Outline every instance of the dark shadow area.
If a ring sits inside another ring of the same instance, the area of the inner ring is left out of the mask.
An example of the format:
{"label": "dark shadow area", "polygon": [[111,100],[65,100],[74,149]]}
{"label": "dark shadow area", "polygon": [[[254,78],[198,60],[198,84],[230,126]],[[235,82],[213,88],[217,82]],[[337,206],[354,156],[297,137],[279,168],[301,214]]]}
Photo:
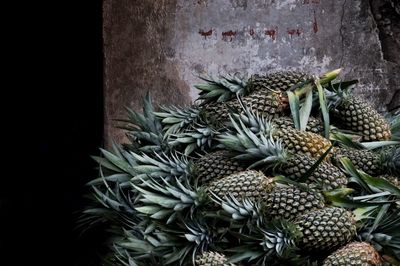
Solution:
{"label": "dark shadow area", "polygon": [[32,4],[14,14],[22,25],[12,31],[18,44],[13,62],[17,65],[17,74],[11,87],[13,91],[13,98],[5,98],[12,104],[5,116],[13,114],[10,123],[6,122],[9,137],[2,139],[10,152],[5,152],[7,158],[2,176],[0,200],[1,214],[0,249],[0,265],[100,265],[95,255],[101,235],[87,234],[79,238],[79,231],[74,230],[79,212],[85,205],[84,194],[90,190],[84,185],[97,174],[96,165],[90,156],[98,154],[103,142],[103,63],[102,40],[102,1],[72,1],[52,3]]}

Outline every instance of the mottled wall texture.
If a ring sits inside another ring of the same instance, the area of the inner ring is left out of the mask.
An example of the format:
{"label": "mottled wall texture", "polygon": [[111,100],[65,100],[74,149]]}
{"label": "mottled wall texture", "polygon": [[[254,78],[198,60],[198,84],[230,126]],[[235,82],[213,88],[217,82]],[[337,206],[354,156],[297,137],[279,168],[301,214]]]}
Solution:
{"label": "mottled wall texture", "polygon": [[256,73],[267,73],[279,70],[298,70],[321,74],[326,71],[338,68],[343,68],[342,78],[357,78],[361,81],[355,92],[372,101],[382,113],[400,103],[400,6],[391,0],[212,0],[104,0],[104,15],[105,97],[105,137],[107,141],[114,139],[120,142],[123,137],[123,132],[114,128],[113,119],[125,117],[124,105],[136,110],[141,110],[143,96],[150,91],[155,104],[187,104],[197,97],[193,85],[199,82],[195,75],[203,73],[214,75],[238,72],[246,76]]}

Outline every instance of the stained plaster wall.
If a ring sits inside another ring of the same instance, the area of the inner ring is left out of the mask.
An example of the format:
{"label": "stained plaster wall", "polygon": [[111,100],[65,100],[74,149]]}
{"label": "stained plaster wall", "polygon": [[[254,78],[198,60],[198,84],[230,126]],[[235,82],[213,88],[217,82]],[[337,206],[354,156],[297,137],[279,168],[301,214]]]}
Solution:
{"label": "stained plaster wall", "polygon": [[356,93],[369,100],[382,112],[399,105],[400,75],[400,37],[399,15],[396,11],[396,4],[390,1],[344,0],[333,1],[321,0],[165,0],[158,1],[146,0],[105,0],[103,6],[104,32],[104,42],[105,138],[108,143],[112,139],[120,142],[124,136],[123,131],[114,127],[113,119],[125,117],[124,105],[136,110],[141,110],[143,96],[149,91],[155,104],[188,104],[198,97],[193,85],[201,81],[195,76],[204,73],[215,75],[238,72],[245,76],[257,73],[265,73],[281,70],[298,70],[319,74],[339,67],[343,69],[341,78],[346,79],[358,78],[361,84],[356,88]]}

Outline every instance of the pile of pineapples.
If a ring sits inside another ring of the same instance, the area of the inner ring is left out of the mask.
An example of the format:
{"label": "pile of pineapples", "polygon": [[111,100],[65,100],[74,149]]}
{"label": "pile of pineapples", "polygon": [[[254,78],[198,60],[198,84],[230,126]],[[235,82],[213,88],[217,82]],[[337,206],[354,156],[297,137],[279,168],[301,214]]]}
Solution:
{"label": "pile of pineapples", "polygon": [[128,109],[128,119],[119,121],[127,133],[130,143],[114,144],[112,151],[102,150],[103,157],[94,157],[99,164],[99,176],[88,184],[93,187],[92,201],[82,215],[80,226],[88,228],[101,224],[110,237],[108,241],[110,252],[104,259],[105,264],[114,265],[322,265],[399,265],[400,257],[400,117],[394,112],[386,117],[380,114],[367,102],[352,93],[357,81],[338,81],[339,70],[334,70],[319,77],[297,72],[282,72],[245,78],[233,75],[218,78],[202,77],[204,83],[196,86],[200,91],[197,104],[190,106],[161,106],[155,110],[148,95],[144,100],[143,114]]}

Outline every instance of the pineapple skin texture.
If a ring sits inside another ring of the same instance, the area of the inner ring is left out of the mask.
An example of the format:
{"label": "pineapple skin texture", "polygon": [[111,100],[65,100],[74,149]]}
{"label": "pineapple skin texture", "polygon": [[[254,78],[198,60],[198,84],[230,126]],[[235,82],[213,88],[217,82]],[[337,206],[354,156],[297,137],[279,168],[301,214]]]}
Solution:
{"label": "pineapple skin texture", "polygon": [[265,75],[254,75],[249,79],[248,84],[248,91],[266,90],[281,91],[285,91],[289,90],[293,86],[312,78],[309,74],[301,72],[291,71],[281,71]]}
{"label": "pineapple skin texture", "polygon": [[218,180],[213,181],[207,185],[207,190],[212,192],[222,199],[225,195],[230,194],[236,198],[240,199],[247,198],[253,201],[257,201],[264,200],[267,198],[269,192],[274,188],[274,184],[273,179],[267,177],[261,172],[252,170],[248,170],[233,174]]}
{"label": "pineapple skin texture", "polygon": [[[323,155],[326,151],[331,146],[331,142],[327,139],[317,134],[310,132],[302,131],[290,128],[282,128],[276,130],[272,134],[274,138],[282,140],[284,145],[288,150],[294,154],[300,153],[313,157],[318,158]],[[329,158],[329,156],[326,157]]]}
{"label": "pineapple skin texture", "polygon": [[340,158],[345,157],[349,158],[356,168],[363,171],[372,176],[379,175],[383,173],[380,163],[380,155],[368,150],[359,150],[351,148],[336,148],[334,152],[332,157],[332,161],[335,165],[340,166]]}
{"label": "pineapple skin texture", "polygon": [[[311,187],[317,184],[321,184],[324,189],[329,190],[344,187],[348,184],[348,179],[344,173],[337,167],[333,165],[328,162],[322,161],[315,171],[311,175],[306,181]],[[308,156],[304,155],[293,155],[290,159],[286,161],[284,165],[280,167],[280,172],[289,178],[296,180],[302,177],[313,165],[317,160],[316,158],[312,158]]]}
{"label": "pineapple skin texture", "polygon": [[[244,97],[242,97],[242,101],[244,105],[249,107],[253,112],[257,112],[261,115],[267,118],[276,118],[282,116],[284,112],[288,107],[288,99],[283,92],[273,92],[265,90],[260,90],[252,93]],[[213,103],[208,104],[203,107],[205,111],[214,123],[224,123],[229,121],[229,114],[231,109],[241,110],[241,106],[239,101],[236,99],[225,102]]]}
{"label": "pineapple skin texture", "polygon": [[246,170],[243,166],[239,164],[239,162],[231,158],[228,151],[222,151],[218,151],[207,154],[195,161],[194,165],[196,169],[197,174],[197,178],[199,181],[199,183],[206,183],[213,180],[217,180],[235,173],[237,173]]}
{"label": "pineapple skin texture", "polygon": [[222,199],[228,193],[239,199],[247,198],[255,202],[260,201],[263,203],[262,212],[267,219],[272,219],[281,218],[290,220],[294,220],[298,216],[314,210],[325,208],[325,201],[323,196],[318,192],[311,189],[306,191],[293,186],[285,186],[281,187],[276,185],[272,178],[267,177],[263,173],[252,170],[248,170],[211,182],[208,186],[208,190],[214,193]]}
{"label": "pineapple skin texture", "polygon": [[350,265],[359,266],[379,266],[383,265],[381,258],[379,254],[369,243],[363,242],[352,242],[334,252],[325,259],[322,266],[346,266]]}
{"label": "pineapple skin texture", "polygon": [[319,193],[315,191],[311,190],[307,191],[302,190],[296,187],[291,186],[289,187],[277,187],[269,194],[267,199],[265,202],[265,216],[273,219],[282,218],[288,220],[293,220],[299,215],[301,215],[313,210],[322,209],[325,205],[323,196]]}
{"label": "pineapple skin texture", "polygon": [[347,129],[362,134],[362,141],[376,141],[391,140],[391,133],[390,126],[383,116],[378,113],[369,103],[361,99],[354,97],[348,97],[337,108],[332,110],[333,117],[335,118],[341,128]]}
{"label": "pineapple skin texture", "polygon": [[[324,131],[323,122],[321,119],[310,116],[306,127],[305,131],[314,133],[319,135],[323,135]],[[281,129],[292,128],[290,129],[295,129],[295,126],[292,118],[287,116],[283,116],[272,120],[272,123]]]}
{"label": "pineapple skin texture", "polygon": [[303,250],[311,252],[314,251],[326,251],[333,250],[349,242],[356,234],[356,222],[353,214],[345,209],[336,207],[329,207],[318,210],[309,212],[296,218],[295,223],[301,232],[302,235],[297,246]]}
{"label": "pineapple skin texture", "polygon": [[203,252],[202,254],[197,256],[195,262],[195,266],[235,266],[235,264],[229,263],[227,263],[227,258],[222,254],[217,252],[207,251],[208,252]]}

